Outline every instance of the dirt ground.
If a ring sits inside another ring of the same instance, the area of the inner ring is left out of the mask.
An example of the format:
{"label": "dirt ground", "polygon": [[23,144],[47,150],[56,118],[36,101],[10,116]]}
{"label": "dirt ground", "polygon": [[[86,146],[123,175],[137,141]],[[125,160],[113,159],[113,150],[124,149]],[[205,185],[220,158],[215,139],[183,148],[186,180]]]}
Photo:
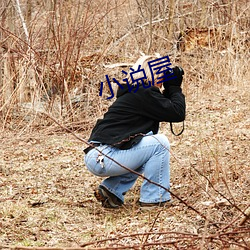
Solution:
{"label": "dirt ground", "polygon": [[[171,190],[178,197],[187,203],[186,205],[174,196],[172,207],[157,209],[148,212],[142,211],[136,203],[139,197],[140,179],[127,195],[124,208],[116,210],[103,209],[95,199],[92,191],[102,179],[89,173],[84,165],[82,149],[86,146],[71,134],[62,132],[54,133],[48,128],[32,132],[2,131],[1,135],[0,152],[0,249],[6,249],[10,246],[37,247],[77,247],[81,246],[85,249],[170,249],[250,249],[250,225],[248,220],[239,225],[244,217],[243,213],[250,205],[249,141],[250,135],[249,86],[227,86],[215,88],[204,94],[190,89],[187,95],[187,116],[184,134],[177,138],[170,133],[169,125],[165,123],[161,125],[161,132],[167,135],[171,143]],[[78,132],[77,135],[87,140],[89,132]],[[180,124],[176,124],[175,129],[180,129]]]}

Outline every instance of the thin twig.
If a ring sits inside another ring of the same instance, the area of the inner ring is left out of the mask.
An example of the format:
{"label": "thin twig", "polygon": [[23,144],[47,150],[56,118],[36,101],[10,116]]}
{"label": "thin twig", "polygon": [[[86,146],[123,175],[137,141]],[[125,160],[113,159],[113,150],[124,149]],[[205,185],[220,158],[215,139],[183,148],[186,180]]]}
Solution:
{"label": "thin twig", "polygon": [[[149,231],[150,232],[152,232],[153,229],[157,220],[158,219],[160,214],[162,210],[160,210],[155,217],[155,218]],[[143,250],[146,243],[148,240],[150,234],[147,234],[143,244],[143,248],[142,248]]]}
{"label": "thin twig", "polygon": [[234,207],[245,216],[247,216],[236,204],[231,202],[230,199],[229,199],[223,194],[218,190],[217,190],[211,182],[207,177],[208,176],[206,176],[193,166],[193,164],[191,164],[191,167],[200,175],[206,179],[211,187],[220,195],[225,199]]}
{"label": "thin twig", "polygon": [[[109,241],[115,241],[120,240],[124,238],[132,238],[137,236],[146,235],[169,235],[167,238],[171,239],[171,241],[153,242],[148,242],[143,244],[143,247],[148,246],[167,245],[176,243],[183,242],[187,243],[187,241],[193,241],[202,239],[203,237],[196,234],[189,233],[175,232],[172,231],[168,232],[154,232],[138,233],[110,238],[105,239],[86,243],[78,247],[34,247],[18,246],[14,246],[0,245],[0,249],[24,250],[82,250],[86,247],[91,245],[103,243]],[[244,233],[250,233],[250,230],[235,231],[219,234],[207,235],[204,237],[206,240],[213,241],[225,242],[227,245],[231,245],[238,246],[244,249],[249,249],[248,245],[244,245],[237,242],[231,241],[231,236]],[[137,245],[129,245],[131,246],[121,245],[120,247],[116,246],[112,247],[113,246],[94,248],[87,248],[90,249],[100,250],[103,249],[141,249],[141,245],[135,244]],[[221,237],[226,237],[226,236],[230,238],[230,240]]]}
{"label": "thin twig", "polygon": [[[211,223],[218,227],[215,223],[211,221],[202,213],[197,210],[197,209],[190,205],[184,200],[168,189],[169,188],[164,187],[158,183],[152,181],[146,177],[139,173],[121,164],[112,158],[105,154],[97,148],[95,146],[95,149],[100,153],[115,163],[121,167],[134,174],[138,175],[138,176],[152,184],[153,184],[165,190],[171,194],[171,195],[177,199],[186,206],[195,212],[204,219],[209,221]],[[71,134],[77,139],[92,147],[94,147],[91,143],[88,142],[84,139],[77,135],[70,129],[66,127],[60,123],[53,117],[47,113],[43,112],[40,113],[46,116],[52,120],[62,128]],[[154,138],[159,141],[155,136]],[[166,147],[165,148],[168,150]]]}

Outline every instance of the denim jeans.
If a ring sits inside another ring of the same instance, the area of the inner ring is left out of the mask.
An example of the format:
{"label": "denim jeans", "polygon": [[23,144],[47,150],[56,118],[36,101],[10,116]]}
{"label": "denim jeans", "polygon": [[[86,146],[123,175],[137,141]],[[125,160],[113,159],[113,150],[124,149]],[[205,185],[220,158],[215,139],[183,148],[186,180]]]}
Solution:
{"label": "denim jeans", "polygon": [[[170,155],[169,150],[170,146],[167,137],[161,134],[157,134],[155,135],[147,135],[135,146],[127,150],[122,150],[105,145],[97,147],[102,153],[113,159],[122,165],[139,173],[144,175],[148,180],[155,182],[168,189],[170,188],[170,169],[169,165]],[[133,186],[139,175],[132,173],[115,163],[110,159],[104,156],[103,165],[98,161],[98,157],[102,154],[95,149],[93,149],[85,155],[85,163],[89,171],[95,175],[108,178],[104,179],[100,185],[106,187],[110,192],[114,194],[124,202],[124,196],[129,189]],[[151,203],[163,202],[170,200],[170,194],[162,188],[153,184],[146,180],[144,180],[140,190],[140,202]]]}

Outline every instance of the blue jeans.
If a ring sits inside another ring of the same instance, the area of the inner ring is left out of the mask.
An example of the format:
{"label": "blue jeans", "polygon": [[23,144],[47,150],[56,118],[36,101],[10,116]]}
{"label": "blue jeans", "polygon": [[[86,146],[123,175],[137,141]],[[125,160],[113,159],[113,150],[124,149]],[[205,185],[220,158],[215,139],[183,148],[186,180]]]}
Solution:
{"label": "blue jeans", "polygon": [[[97,147],[102,153],[110,157],[122,165],[139,173],[144,175],[148,180],[155,182],[168,189],[170,188],[170,169],[169,165],[170,155],[169,150],[170,146],[167,137],[161,134],[154,135],[147,135],[137,144],[133,147],[127,150],[122,150],[105,145]],[[138,176],[134,173],[132,173],[115,163],[111,160],[104,156],[103,164],[101,165],[97,157],[102,154],[95,149],[93,149],[85,155],[85,163],[90,172],[91,172],[95,175],[103,177],[108,177],[99,185],[106,187],[108,190],[119,198],[124,202],[124,196],[129,189],[133,186]],[[140,202],[151,203],[156,203],[170,200],[170,194],[164,189],[151,183],[146,180],[144,180],[141,187],[140,194]]]}

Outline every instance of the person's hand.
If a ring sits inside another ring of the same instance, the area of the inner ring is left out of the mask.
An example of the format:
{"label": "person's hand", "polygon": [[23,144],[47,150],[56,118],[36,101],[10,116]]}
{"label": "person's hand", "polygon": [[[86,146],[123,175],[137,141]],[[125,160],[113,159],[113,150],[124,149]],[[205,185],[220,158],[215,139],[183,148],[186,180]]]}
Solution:
{"label": "person's hand", "polygon": [[180,87],[182,83],[184,72],[184,71],[181,67],[175,66],[176,67],[172,68],[172,72],[171,72],[167,75],[165,77],[165,81],[163,83],[164,88],[167,89],[168,89],[169,86],[176,86]]}

